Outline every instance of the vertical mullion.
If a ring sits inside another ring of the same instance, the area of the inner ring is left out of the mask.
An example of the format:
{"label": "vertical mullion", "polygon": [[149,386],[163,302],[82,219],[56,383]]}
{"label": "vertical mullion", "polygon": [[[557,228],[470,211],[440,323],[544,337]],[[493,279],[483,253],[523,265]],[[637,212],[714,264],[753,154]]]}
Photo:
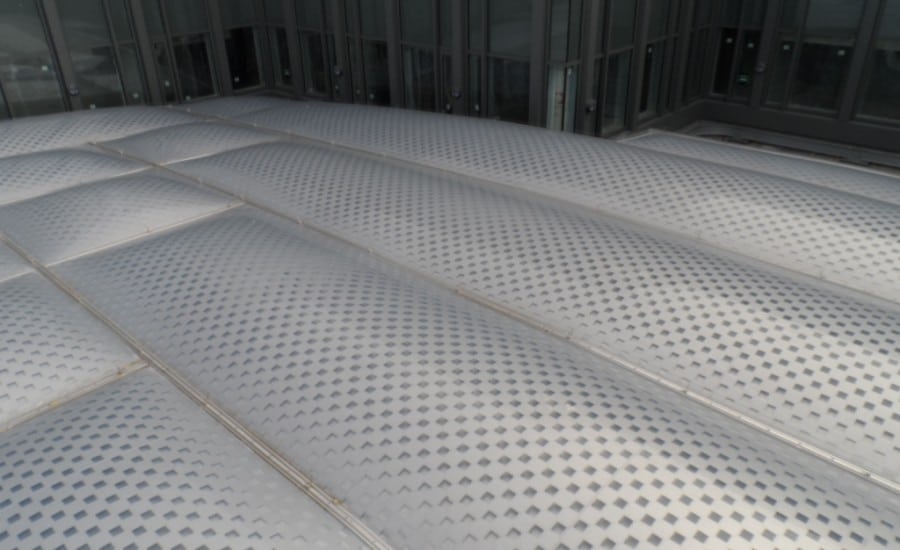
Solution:
{"label": "vertical mullion", "polygon": [[549,23],[549,0],[532,0],[531,40],[529,90],[529,115],[528,120],[529,124],[541,126],[545,125],[545,104],[547,63],[546,46],[547,30]]}
{"label": "vertical mullion", "polygon": [[583,11],[580,49],[581,71],[576,102],[575,133],[592,133],[596,115],[598,110],[597,98],[592,95],[594,79],[595,53],[599,39],[598,31],[602,26],[602,8],[603,0],[586,0],[582,7]]}
{"label": "vertical mullion", "polygon": [[634,39],[629,90],[629,100],[625,120],[625,129],[630,130],[634,129],[639,118],[640,106],[640,100],[643,90],[643,77],[649,28],[650,0],[638,0],[637,5],[637,12],[636,17],[638,24]]}
{"label": "vertical mullion", "polygon": [[713,82],[721,41],[721,31],[720,20],[722,8],[721,2],[712,2],[712,6],[706,28],[708,33],[701,72],[701,97],[707,98],[713,95]]}
{"label": "vertical mullion", "polygon": [[212,38],[213,50],[212,55],[218,69],[217,74],[220,87],[220,95],[233,95],[233,90],[231,72],[226,51],[226,43],[225,34],[219,0],[206,0],[208,21]]}
{"label": "vertical mullion", "polygon": [[59,76],[62,80],[64,102],[72,110],[79,110],[83,108],[76,76],[60,19],[55,0],[39,0],[42,13],[46,22],[46,29],[49,36],[50,55],[56,62],[59,69]]}
{"label": "vertical mullion", "polygon": [[391,106],[400,107],[404,105],[402,58],[400,42],[400,11],[399,0],[385,0],[386,31],[388,64],[388,74]]}
{"label": "vertical mullion", "polygon": [[767,80],[766,73],[771,60],[771,56],[778,50],[774,47],[778,38],[777,26],[779,22],[779,17],[783,4],[783,0],[769,0],[764,17],[763,30],[759,42],[759,49],[754,73],[756,76],[753,80],[749,105],[753,108],[759,108],[762,103]]}
{"label": "vertical mullion", "polygon": [[692,35],[693,19],[696,4],[695,0],[683,0],[681,8],[683,18],[676,32],[678,37],[679,49],[676,53],[674,91],[674,99],[671,104],[674,111],[682,107],[684,102],[684,95],[685,77],[689,59]]}
{"label": "vertical mullion", "polygon": [[785,108],[789,105],[793,91],[794,78],[796,73],[806,33],[805,26],[811,0],[807,0],[804,6],[803,15],[799,24],[800,26],[797,31],[795,48],[792,54],[791,61],[787,76],[784,96],[781,103],[781,107]]}
{"label": "vertical mullion", "polygon": [[[294,92],[296,97],[301,97],[305,94],[306,88],[305,77],[302,66],[302,55],[300,39],[301,33],[297,16],[295,0],[282,0],[282,15],[285,25],[285,29],[291,72],[294,85]],[[323,44],[323,52],[327,52],[326,44]],[[334,68],[328,67],[329,72]]]}
{"label": "vertical mullion", "polygon": [[115,65],[118,79],[120,83],[121,95],[123,105],[127,105],[127,93],[122,68],[123,64],[119,51],[119,40],[115,33],[115,30],[113,25],[107,0],[101,1],[101,7],[103,11],[110,39],[114,65]]}
{"label": "vertical mullion", "polygon": [[843,122],[849,121],[853,114],[854,108],[857,102],[857,95],[862,93],[860,86],[866,62],[876,41],[875,36],[878,31],[879,15],[881,2],[877,0],[868,0],[865,5],[863,15],[857,30],[857,35],[854,43],[849,72],[840,93],[840,101],[838,115],[838,119]]}
{"label": "vertical mullion", "polygon": [[258,69],[262,74],[261,82],[265,88],[271,89],[275,88],[274,68],[271,44],[270,29],[266,18],[264,0],[254,0],[254,11],[256,16],[256,20],[254,26],[254,35],[257,42],[258,54],[260,63]]}
{"label": "vertical mullion", "polygon": [[159,105],[163,103],[163,98],[161,92],[159,77],[153,57],[153,48],[146,25],[146,21],[141,0],[128,0],[131,18],[132,27],[134,30],[135,40],[139,54],[143,62],[144,72],[151,104]]}
{"label": "vertical mullion", "polygon": [[465,115],[467,111],[466,105],[471,99],[467,97],[469,88],[467,84],[468,74],[467,70],[468,65],[467,24],[467,1],[452,1],[451,6],[452,13],[451,30],[452,37],[451,44],[451,93],[453,97],[454,105],[452,112]]}

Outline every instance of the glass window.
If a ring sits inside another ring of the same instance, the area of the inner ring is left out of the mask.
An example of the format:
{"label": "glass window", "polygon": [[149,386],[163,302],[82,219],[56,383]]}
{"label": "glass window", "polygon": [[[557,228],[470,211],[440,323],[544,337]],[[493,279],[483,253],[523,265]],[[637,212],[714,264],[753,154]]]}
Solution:
{"label": "glass window", "polygon": [[572,66],[550,66],[548,73],[547,112],[547,128],[565,131],[573,131],[575,118],[575,95],[577,88],[577,69]]}
{"label": "glass window", "polygon": [[283,16],[284,12],[284,5],[282,0],[264,0],[264,12],[265,22],[271,25],[280,26],[285,24]]}
{"label": "glass window", "polygon": [[864,114],[881,117],[900,119],[900,0],[887,0],[880,21],[880,25],[865,95],[861,109]]}
{"label": "glass window", "polygon": [[124,41],[133,41],[134,38],[130,20],[130,11],[127,6],[126,0],[109,0],[107,4],[113,29],[114,39],[119,42]]}
{"label": "glass window", "polygon": [[63,25],[66,43],[69,48],[78,48],[89,47],[101,44],[107,45],[111,42],[105,14],[100,0],[85,0],[77,2],[56,2]]}
{"label": "glass window", "polygon": [[722,3],[720,21],[721,19],[721,25],[725,27],[736,27],[740,25],[741,13],[741,0],[724,0]]}
{"label": "glass window", "polygon": [[628,46],[633,43],[635,19],[635,0],[611,0],[610,5],[610,50],[615,50],[619,48]]}
{"label": "glass window", "polygon": [[255,25],[258,21],[255,7],[255,2],[243,0],[219,0],[220,2],[223,24],[226,28],[231,27]]}
{"label": "glass window", "polygon": [[60,111],[65,109],[56,70],[52,62],[50,52],[42,24],[34,3],[30,1],[20,2],[0,2],[0,21],[6,22],[5,29],[0,35],[0,83],[6,95],[5,100],[13,117],[41,114]]}
{"label": "glass window", "polygon": [[695,8],[693,20],[693,27],[695,28],[708,25],[710,22],[712,5],[711,0],[695,0]]}
{"label": "glass window", "polygon": [[452,30],[453,14],[452,9],[454,5],[454,0],[438,0],[439,4],[439,16],[440,34],[439,41],[441,46],[447,48],[452,47]]}
{"label": "glass window", "polygon": [[314,94],[328,94],[328,67],[322,37],[319,33],[307,32],[300,32],[303,58],[303,68],[307,89],[307,93]]}
{"label": "glass window", "polygon": [[648,38],[652,39],[660,37],[666,34],[669,17],[670,8],[674,0],[650,0],[648,6],[649,10],[648,19]]}
{"label": "glass window", "polygon": [[233,89],[238,90],[256,86],[261,83],[257,44],[256,31],[253,27],[239,27],[225,31],[225,40],[226,50]]}
{"label": "glass window", "polygon": [[400,4],[401,14],[401,40],[406,41],[428,44],[435,40],[433,29],[434,23],[433,0],[401,0]]}
{"label": "glass window", "polygon": [[795,31],[801,28],[804,17],[804,11],[806,7],[806,0],[784,0],[781,11],[780,28],[787,31]]}
{"label": "glass window", "polygon": [[705,58],[706,44],[708,36],[708,29],[702,29],[692,33],[690,40],[689,53],[689,63],[687,64],[685,80],[685,88],[683,98],[686,101],[700,96],[702,92],[703,64],[699,62],[693,62],[693,60],[700,60]]}
{"label": "glass window", "polygon": [[529,110],[529,86],[530,68],[527,62],[504,59],[489,59],[488,73],[488,116],[514,122],[528,123]]}
{"label": "glass window", "polygon": [[71,60],[80,97],[84,106],[91,108],[124,105],[124,97],[112,46],[112,42],[103,5],[100,0],[89,0],[81,2],[57,2],[59,12],[69,52],[60,52],[60,55],[68,54]]}
{"label": "glass window", "polygon": [[0,119],[5,119],[9,117],[8,112],[6,106],[5,99],[3,95],[2,90],[0,90]]}
{"label": "glass window", "polygon": [[293,81],[290,61],[289,50],[287,42],[287,30],[283,27],[277,27],[269,34],[271,42],[271,47],[273,55],[275,78],[276,85],[283,86],[291,86]]}
{"label": "glass window", "polygon": [[120,45],[118,49],[121,61],[121,75],[124,89],[126,104],[140,104],[144,103],[145,89],[143,71],[136,46],[133,44]]}
{"label": "glass window", "polygon": [[657,113],[659,105],[665,49],[665,42],[661,41],[647,46],[644,69],[643,87],[641,93],[640,112],[643,114],[652,115]]}
{"label": "glass window", "polygon": [[176,90],[174,80],[174,75],[166,46],[164,42],[155,42],[153,45],[153,56],[160,81],[161,92],[165,102],[170,103],[176,101]]}
{"label": "glass window", "polygon": [[144,19],[150,36],[155,38],[164,37],[165,33],[162,18],[159,1],[157,0],[143,0],[143,7]]}
{"label": "glass window", "polygon": [[841,85],[844,80],[851,53],[851,48],[847,46],[824,43],[807,42],[802,45],[797,69],[791,94],[791,104],[831,110],[836,108]]}
{"label": "glass window", "polygon": [[216,89],[213,72],[208,53],[209,47],[206,34],[195,34],[177,38],[173,40],[173,51],[178,81],[181,87],[183,98],[187,100],[216,94]]}
{"label": "glass window", "polygon": [[361,0],[359,3],[360,26],[362,35],[372,38],[377,38],[385,40],[387,36],[386,29],[386,9],[384,0]]}
{"label": "glass window", "polygon": [[433,111],[436,107],[436,77],[434,61],[434,56],[431,51],[417,48],[403,47],[404,97],[406,107]]}
{"label": "glass window", "polygon": [[489,19],[490,23],[489,36],[491,53],[514,55],[524,57],[528,57],[530,53],[531,17],[531,0],[489,0]]}
{"label": "glass window", "polygon": [[745,31],[739,51],[739,62],[732,95],[739,98],[749,98],[755,71],[760,35],[760,31]]}
{"label": "glass window", "polygon": [[631,64],[631,51],[615,55],[609,58],[603,105],[602,122],[602,134],[606,135],[624,128],[629,96],[629,84]]}
{"label": "glass window", "polygon": [[480,115],[481,111],[481,58],[476,55],[469,55],[469,90],[468,115]]}
{"label": "glass window", "polygon": [[764,0],[745,0],[745,12],[744,17],[745,23],[745,27],[749,26],[755,29],[759,29],[763,26],[767,2]]}
{"label": "glass window", "polygon": [[375,41],[363,41],[363,58],[364,76],[366,84],[366,97],[368,103],[379,105],[390,105],[390,92],[388,76],[387,46],[385,42]]}
{"label": "glass window", "polygon": [[775,54],[775,59],[772,67],[770,71],[769,81],[769,85],[767,93],[767,102],[779,104],[783,102],[785,98],[791,62],[795,46],[794,40],[782,39]]}
{"label": "glass window", "polygon": [[549,36],[549,57],[551,61],[563,62],[579,58],[580,38],[580,16],[582,9],[582,0],[553,0],[551,8],[551,20]]}
{"label": "glass window", "polygon": [[297,0],[296,5],[296,10],[299,27],[314,29],[323,29],[323,13],[321,0]]}
{"label": "glass window", "polygon": [[176,35],[188,33],[198,33],[208,30],[208,17],[204,0],[166,0],[166,13],[167,19],[172,35]]}
{"label": "glass window", "polygon": [[716,64],[713,86],[713,92],[720,94],[727,94],[729,87],[736,46],[736,41],[737,31],[734,29],[724,29],[721,35],[718,56]]}
{"label": "glass window", "polygon": [[483,0],[469,0],[468,9],[469,39],[469,48],[475,50],[480,50],[484,48]]}
{"label": "glass window", "polygon": [[824,33],[828,34],[835,33],[845,34],[850,33],[854,34],[860,21],[865,0],[810,0],[805,26],[807,33],[814,34]]}

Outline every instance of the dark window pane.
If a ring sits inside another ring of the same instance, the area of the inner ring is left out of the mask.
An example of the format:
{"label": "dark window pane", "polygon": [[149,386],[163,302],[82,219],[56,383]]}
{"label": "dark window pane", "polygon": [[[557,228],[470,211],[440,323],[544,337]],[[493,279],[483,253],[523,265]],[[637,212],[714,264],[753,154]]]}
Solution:
{"label": "dark window pane", "polygon": [[127,6],[127,0],[111,0],[107,3],[112,23],[114,38],[117,42],[130,41],[134,39],[133,33],[130,20],[130,11]]}
{"label": "dark window pane", "polygon": [[735,98],[749,98],[751,88],[755,73],[755,67],[759,45],[760,31],[746,31],[743,37],[739,53],[739,58],[738,69],[732,94]]}
{"label": "dark window pane", "polygon": [[255,8],[256,4],[254,1],[242,0],[219,0],[224,28],[240,26],[250,26],[259,22]]}
{"label": "dark window pane", "polygon": [[166,14],[171,33],[175,35],[187,33],[197,33],[206,31],[208,28],[208,17],[204,0],[166,0]]}
{"label": "dark window pane", "polygon": [[722,3],[720,20],[722,26],[729,27],[736,27],[740,25],[741,7],[741,0],[724,0]]}
{"label": "dark window pane", "polygon": [[160,82],[161,92],[165,102],[170,103],[176,101],[176,91],[174,79],[174,75],[167,50],[165,44],[161,42],[155,42],[153,45],[153,55]]}
{"label": "dark window pane", "polygon": [[713,85],[713,92],[721,94],[726,94],[729,88],[731,71],[733,64],[737,31],[734,29],[722,29]]}
{"label": "dark window pane", "polygon": [[366,101],[371,104],[390,105],[390,92],[388,76],[387,47],[385,42],[363,41],[363,60],[364,76],[366,84]]}
{"label": "dark window pane", "polygon": [[241,27],[225,31],[225,38],[226,50],[233,88],[238,90],[259,85],[260,81],[258,53],[256,38],[256,30],[252,27]]}
{"label": "dark window pane", "polygon": [[265,22],[277,26],[285,24],[283,16],[284,11],[283,9],[284,5],[282,0],[264,0],[264,14]]}
{"label": "dark window pane", "polygon": [[210,62],[208,42],[206,35],[199,34],[186,36],[173,40],[173,50],[178,81],[181,87],[183,99],[188,100],[216,94],[216,88],[213,76],[213,72]]}
{"label": "dark window pane", "polygon": [[695,0],[695,8],[693,20],[693,24],[694,28],[704,26],[710,23],[711,16],[712,0]]}
{"label": "dark window pane", "polygon": [[489,59],[488,90],[488,116],[515,122],[527,123],[529,111],[529,78],[530,68],[528,62],[517,61],[505,59]]}
{"label": "dark window pane", "polygon": [[527,57],[530,52],[531,14],[531,0],[490,0],[489,5],[489,14],[490,28],[489,32],[490,44],[490,52],[497,53]]}
{"label": "dark window pane", "polygon": [[900,0],[886,0],[885,6],[880,18],[878,39],[881,47],[897,46],[896,42],[900,42]]}
{"label": "dark window pane", "polygon": [[362,35],[371,38],[386,39],[386,8],[383,0],[360,0],[359,5],[360,27]]}
{"label": "dark window pane", "polygon": [[643,114],[652,115],[658,112],[665,50],[665,43],[661,41],[647,46],[644,69],[643,87],[641,91],[641,95],[640,112]]}
{"label": "dark window pane", "polygon": [[790,40],[782,40],[779,44],[778,49],[775,53],[775,59],[769,74],[769,85],[767,93],[767,102],[777,104],[781,104],[785,99],[791,62],[795,48],[794,42]]}
{"label": "dark window pane", "polygon": [[404,91],[405,107],[432,111],[436,108],[435,98],[436,94],[434,56],[431,51],[404,47],[403,53]]}
{"label": "dark window pane", "polygon": [[452,47],[452,32],[453,8],[456,0],[439,0],[439,17],[440,33],[439,42],[442,47],[448,48]]}
{"label": "dark window pane", "polygon": [[900,47],[892,50],[879,50],[875,52],[872,70],[862,108],[864,114],[881,117],[900,119]]}
{"label": "dark window pane", "polygon": [[145,87],[142,67],[135,44],[131,43],[119,45],[118,51],[121,61],[121,75],[124,88],[125,99],[127,104],[141,104],[145,102]]}
{"label": "dark window pane", "polygon": [[296,0],[296,7],[298,26],[313,29],[323,29],[323,19],[322,4],[321,0]]}
{"label": "dark window pane", "polygon": [[744,23],[745,27],[751,27],[755,29],[760,29],[763,25],[767,4],[766,0],[745,0]]}
{"label": "dark window pane", "polygon": [[865,0],[810,0],[805,27],[807,33],[855,33],[865,4]]}
{"label": "dark window pane", "polygon": [[568,51],[569,19],[570,0],[552,0],[551,6],[549,40],[549,57],[551,61],[566,61]]}
{"label": "dark window pane", "polygon": [[683,98],[685,101],[696,98],[702,94],[703,63],[699,61],[705,58],[706,46],[706,42],[708,38],[708,29],[702,29],[692,33],[690,41],[689,52],[689,61],[686,68],[685,87]]}
{"label": "dark window pane", "polygon": [[326,58],[321,35],[319,33],[303,32],[301,35],[301,40],[303,59],[303,67],[307,92],[311,94],[328,94],[328,66]]}
{"label": "dark window pane", "polygon": [[469,48],[475,50],[480,50],[484,48],[484,33],[483,0],[469,0],[468,7],[469,41]]}
{"label": "dark window pane", "polygon": [[273,57],[273,67],[276,85],[283,86],[291,86],[293,81],[292,76],[286,30],[285,28],[280,27],[275,29],[270,35],[272,43],[271,46]]}
{"label": "dark window pane", "polygon": [[605,90],[605,97],[603,105],[602,132],[605,135],[623,128],[625,124],[625,116],[627,111],[631,60],[631,52],[626,52],[609,57]]}
{"label": "dark window pane", "polygon": [[444,111],[451,112],[454,106],[453,89],[451,85],[452,79],[452,57],[448,53],[441,56],[441,79],[440,77],[441,87],[440,100],[442,103],[441,107]]}
{"label": "dark window pane", "polygon": [[468,115],[480,115],[481,111],[481,56],[469,55],[469,82]]}
{"label": "dark window pane", "polygon": [[573,131],[575,118],[575,95],[577,88],[577,69],[572,66],[550,66],[548,73],[547,104],[547,128],[564,131]]}
{"label": "dark window pane", "polygon": [[648,38],[652,39],[660,37],[666,34],[670,8],[672,4],[672,0],[650,0],[648,4],[649,8]]}
{"label": "dark window pane", "polygon": [[400,4],[401,14],[401,40],[406,41],[428,44],[435,40],[434,28],[434,15],[432,7],[433,3],[432,0],[401,0]]}
{"label": "dark window pane", "polygon": [[70,54],[75,72],[81,98],[84,106],[91,108],[115,106],[122,106],[124,102],[121,85],[113,56],[113,49],[109,46],[98,46],[90,49],[72,50]]}
{"label": "dark window pane", "polygon": [[784,0],[782,7],[780,23],[780,28],[786,31],[795,31],[801,28],[804,17],[804,12],[806,5],[806,0]]}
{"label": "dark window pane", "polygon": [[67,47],[76,49],[87,48],[99,45],[107,45],[111,43],[110,35],[104,11],[100,0],[86,0],[77,2],[65,1],[57,3],[63,26]]}
{"label": "dark window pane", "polygon": [[165,34],[160,7],[159,0],[143,0],[143,11],[144,19],[146,23],[148,31],[151,37],[156,38],[160,38],[165,36]]}
{"label": "dark window pane", "polygon": [[13,117],[41,114],[64,110],[64,105],[59,85],[41,22],[33,2],[0,2],[0,21],[13,22],[17,33],[0,33],[0,82],[5,92],[7,105]]}
{"label": "dark window pane", "polygon": [[611,0],[610,5],[610,49],[615,50],[619,48],[631,45],[633,43],[635,18],[635,0]]}
{"label": "dark window pane", "polygon": [[1,89],[0,91],[0,119],[6,119],[9,117],[5,101],[3,94]]}
{"label": "dark window pane", "polygon": [[846,71],[852,49],[847,46],[818,43],[804,43],[801,48],[800,57],[791,94],[791,104],[831,110],[836,108],[839,93]]}

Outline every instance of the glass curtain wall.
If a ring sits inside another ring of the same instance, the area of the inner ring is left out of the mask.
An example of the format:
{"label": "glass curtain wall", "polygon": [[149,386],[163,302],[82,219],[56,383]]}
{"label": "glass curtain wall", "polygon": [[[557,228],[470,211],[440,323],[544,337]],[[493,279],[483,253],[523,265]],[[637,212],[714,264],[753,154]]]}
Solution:
{"label": "glass curtain wall", "polygon": [[451,111],[453,103],[450,87],[451,77],[451,46],[452,0],[400,0],[400,33],[403,75],[403,95],[404,105],[409,108],[433,111],[438,110]]}
{"label": "glass curtain wall", "polygon": [[900,121],[900,0],[884,0],[878,20],[878,27],[873,50],[868,61],[867,78],[863,88],[864,92],[860,105],[860,115],[864,117],[874,117]]}
{"label": "glass curtain wall", "polygon": [[598,113],[596,135],[609,135],[624,129],[629,105],[632,61],[635,43],[637,16],[637,0],[606,0],[600,12],[600,19],[595,24],[598,37],[593,59],[595,77],[593,87]]}
{"label": "glass curtain wall", "polygon": [[708,43],[712,25],[712,6],[713,0],[695,0],[694,9],[692,16],[691,28],[689,38],[689,49],[682,100],[686,103],[701,97],[706,93],[707,89],[704,80],[705,76],[703,59],[707,57]]}
{"label": "glass curtain wall", "polygon": [[360,103],[379,105],[391,105],[391,92],[389,78],[387,35],[387,7],[384,0],[347,0],[345,6],[346,10],[345,17],[354,101]]}
{"label": "glass curtain wall", "polygon": [[766,7],[766,0],[727,0],[721,4],[721,25],[718,54],[714,72],[712,92],[737,101],[748,102],[752,86],[756,74],[755,71]]}
{"label": "glass curtain wall", "polygon": [[680,0],[649,0],[646,4],[647,10],[644,16],[647,21],[647,43],[644,49],[644,58],[641,91],[639,97],[639,117],[644,120],[657,116],[666,110],[668,83],[673,63],[677,40]]}
{"label": "glass curtain wall", "polygon": [[583,15],[583,0],[551,0],[547,51],[548,59],[546,94],[547,94],[546,117],[546,128],[574,132],[581,47],[581,23]]}
{"label": "glass curtain wall", "polygon": [[335,58],[335,40],[333,30],[333,3],[325,0],[296,0],[296,11],[302,58],[301,62],[307,95],[326,98],[338,97],[340,92],[338,79],[332,79],[332,71],[337,65]]}
{"label": "glass curtain wall", "polygon": [[261,73],[261,45],[260,38],[262,34],[263,16],[256,10],[256,2],[249,0],[219,0],[225,40],[225,46],[232,87],[236,92],[260,87],[263,83]]}
{"label": "glass curtain wall", "polygon": [[288,43],[287,25],[284,20],[284,6],[282,0],[265,0],[264,4],[266,32],[272,59],[272,80],[276,88],[288,91],[293,90],[294,81],[291,67],[290,50]]}
{"label": "glass curtain wall", "polygon": [[784,0],[778,26],[778,41],[770,65],[771,69],[765,103],[772,106],[832,114],[837,110],[842,94],[862,13],[866,0]]}
{"label": "glass curtain wall", "polygon": [[0,0],[0,107],[13,118],[62,111],[66,106],[56,64],[49,46],[49,42],[37,4],[31,0]]}
{"label": "glass curtain wall", "polygon": [[468,0],[469,46],[469,114],[528,124],[529,118],[530,54],[530,39],[532,27],[532,2],[528,0]]}

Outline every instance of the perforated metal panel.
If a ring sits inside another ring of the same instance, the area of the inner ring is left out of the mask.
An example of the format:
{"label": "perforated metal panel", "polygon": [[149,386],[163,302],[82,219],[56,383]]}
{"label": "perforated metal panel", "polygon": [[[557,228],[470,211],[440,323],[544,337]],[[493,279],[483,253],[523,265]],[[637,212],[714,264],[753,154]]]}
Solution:
{"label": "perforated metal panel", "polygon": [[48,264],[173,225],[226,209],[239,201],[159,173],[144,173],[91,183],[0,208],[0,231],[42,263]]}
{"label": "perforated metal panel", "polygon": [[703,240],[772,263],[900,302],[900,207],[781,178],[572,134],[492,121],[375,107],[310,103],[243,116],[239,120],[422,163],[542,193]]}
{"label": "perforated metal panel", "polygon": [[611,222],[593,219],[466,184],[453,177],[441,177],[323,148],[282,143],[258,146],[173,166],[175,170],[198,177],[294,218],[307,220],[407,265],[475,293],[597,348],[602,348],[717,401],[889,477],[900,480],[900,421],[892,395],[900,388],[900,314],[835,295],[825,290],[712,255]]}
{"label": "perforated metal panel", "polygon": [[732,547],[889,546],[900,544],[900,502],[897,497],[614,366],[443,291],[393,272],[312,233],[244,211],[234,211],[162,236],[63,264],[55,269],[92,302],[240,420],[340,498],[365,521],[399,547],[515,548],[520,547],[695,546],[700,543]]}
{"label": "perforated metal panel", "polygon": [[31,270],[29,265],[17,254],[2,243],[0,243],[0,282],[28,272]]}
{"label": "perforated metal panel", "polygon": [[61,113],[31,117],[12,121],[0,122],[0,157],[80,145],[93,141],[109,140],[165,126],[196,121],[191,115],[175,110],[143,106],[131,106]]}
{"label": "perforated metal panel", "polygon": [[146,169],[145,165],[86,149],[67,149],[29,154],[0,159],[0,205],[41,195],[89,181],[113,177]]}
{"label": "perforated metal panel", "polygon": [[0,406],[0,429],[55,401],[61,400],[101,381],[112,377],[136,360],[135,355],[110,331],[81,307],[38,274],[28,274],[0,283]]}
{"label": "perforated metal panel", "polygon": [[288,106],[298,104],[297,100],[265,96],[245,96],[241,97],[224,97],[194,102],[173,106],[173,108],[182,110],[202,116],[225,117],[239,116],[268,109]]}
{"label": "perforated metal panel", "polygon": [[208,155],[277,139],[276,135],[238,126],[214,122],[201,122],[163,128],[114,141],[103,143],[103,146],[121,153],[137,157],[156,164],[163,164]]}
{"label": "perforated metal panel", "polygon": [[759,149],[694,137],[662,132],[651,132],[624,141],[629,144],[644,148],[752,170],[832,188],[900,205],[900,178],[867,170],[841,166],[834,163],[818,161]]}
{"label": "perforated metal panel", "polygon": [[146,369],[0,436],[0,545],[11,548],[356,548],[363,546],[334,519],[298,491],[157,374]]}

